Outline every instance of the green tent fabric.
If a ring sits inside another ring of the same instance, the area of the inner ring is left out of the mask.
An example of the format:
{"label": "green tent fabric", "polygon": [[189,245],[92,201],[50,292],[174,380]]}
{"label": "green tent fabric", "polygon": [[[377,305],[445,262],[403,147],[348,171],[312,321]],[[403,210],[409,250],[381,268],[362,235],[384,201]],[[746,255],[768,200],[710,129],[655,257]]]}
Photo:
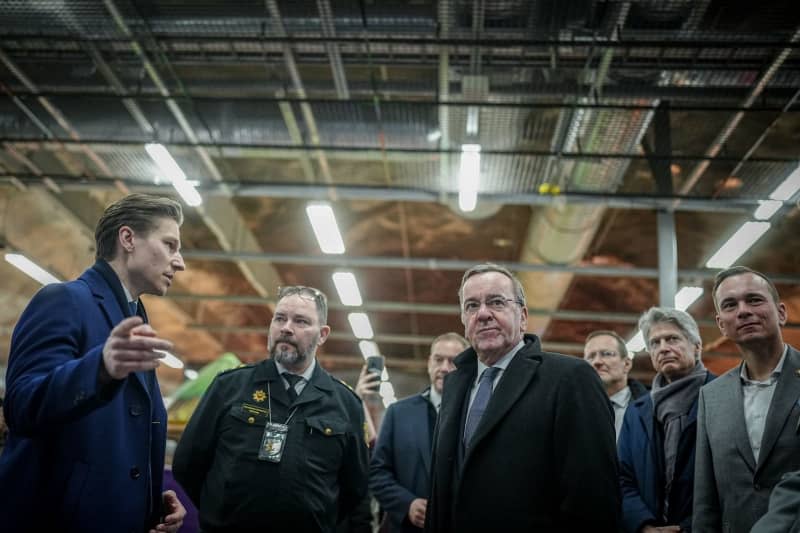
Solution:
{"label": "green tent fabric", "polygon": [[229,352],[224,354],[214,362],[208,364],[199,371],[196,379],[184,382],[173,394],[174,401],[183,400],[188,400],[192,398],[201,397],[213,380],[220,372],[241,366],[241,361],[232,353]]}

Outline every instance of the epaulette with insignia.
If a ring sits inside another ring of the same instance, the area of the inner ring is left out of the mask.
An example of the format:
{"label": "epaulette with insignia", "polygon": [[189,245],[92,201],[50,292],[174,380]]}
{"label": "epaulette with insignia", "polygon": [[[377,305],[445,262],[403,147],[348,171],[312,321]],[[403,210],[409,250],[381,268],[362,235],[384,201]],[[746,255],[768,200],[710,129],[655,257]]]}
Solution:
{"label": "epaulette with insignia", "polygon": [[243,363],[239,365],[239,366],[221,371],[218,375],[219,376],[228,374],[245,368],[251,368],[255,366],[255,364],[247,364]]}
{"label": "epaulette with insignia", "polygon": [[342,380],[338,378],[334,378],[334,380],[342,385],[348,390],[360,401],[361,401],[361,399],[356,393],[354,389],[349,384]]}

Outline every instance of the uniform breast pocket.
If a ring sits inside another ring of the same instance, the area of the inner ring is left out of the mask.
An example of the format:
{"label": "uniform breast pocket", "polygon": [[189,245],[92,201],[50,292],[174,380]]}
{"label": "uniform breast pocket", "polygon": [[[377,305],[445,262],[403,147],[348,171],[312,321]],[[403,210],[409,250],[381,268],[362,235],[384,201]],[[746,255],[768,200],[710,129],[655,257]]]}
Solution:
{"label": "uniform breast pocket", "polygon": [[269,411],[265,409],[258,410],[242,404],[235,404],[231,408],[225,422],[223,431],[226,435],[225,440],[244,457],[256,461],[263,433],[269,417]]}
{"label": "uniform breast pocket", "polygon": [[306,429],[305,438],[307,461],[313,466],[327,470],[331,469],[337,470],[343,456],[346,440],[347,423],[342,419],[326,417],[308,417],[305,422]]}

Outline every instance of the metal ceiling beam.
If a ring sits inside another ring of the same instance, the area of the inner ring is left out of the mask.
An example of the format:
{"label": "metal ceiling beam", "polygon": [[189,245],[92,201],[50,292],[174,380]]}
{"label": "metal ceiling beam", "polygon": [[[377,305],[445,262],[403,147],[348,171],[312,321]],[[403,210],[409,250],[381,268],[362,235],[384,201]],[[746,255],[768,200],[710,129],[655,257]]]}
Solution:
{"label": "metal ceiling beam", "polygon": [[[441,155],[445,153],[460,154],[460,148],[390,147],[362,146],[320,145],[303,145],[297,146],[282,144],[265,143],[261,144],[219,142],[215,143],[167,142],[162,143],[167,147],[210,147],[224,149],[254,149],[304,152],[309,152],[314,158],[319,159],[322,152],[333,152],[350,153],[371,152],[377,158],[382,159],[382,153],[419,154]],[[564,159],[579,160],[583,159],[599,161],[606,160],[647,161],[662,159],[666,157],[673,161],[698,161],[738,163],[742,157],[734,155],[681,154],[680,156],[669,156],[649,155],[635,152],[575,151],[516,149],[488,149],[481,149],[482,156],[533,156],[548,157],[557,156]],[[145,141],[105,139],[83,139],[78,141],[58,140],[59,145],[79,144],[141,147]],[[757,157],[748,160],[755,163],[797,163],[798,157]],[[12,143],[35,143],[47,147],[47,142],[35,138],[7,136],[0,137],[0,141]]]}
{"label": "metal ceiling beam", "polygon": [[[339,98],[345,100],[349,98],[349,93],[346,76],[340,53],[338,44],[334,43],[327,43],[326,48],[331,66],[332,75],[337,94]],[[335,25],[331,5],[329,0],[317,0],[317,4],[320,15],[320,21],[322,28],[322,34],[327,37],[336,37]]]}
{"label": "metal ceiling beam", "polygon": [[[629,313],[598,311],[587,311],[556,309],[547,309],[528,307],[528,315],[549,316],[553,319],[567,321],[600,322],[619,324],[637,324],[641,315],[637,313]],[[401,313],[415,312],[420,314],[457,316],[460,312],[458,303],[446,304],[412,303],[400,301],[364,301],[357,309],[370,312]],[[210,301],[221,302],[238,305],[253,305],[274,306],[278,301],[274,299],[243,295],[222,295],[178,293],[168,293],[166,298],[175,300],[195,302],[202,301]],[[329,300],[328,310],[352,312],[354,307]],[[697,325],[705,327],[717,327],[714,319],[697,319]],[[785,325],[783,329],[800,329],[800,322],[790,322]]]}
{"label": "metal ceiling beam", "polygon": [[[467,99],[449,100],[442,92],[440,86],[439,97],[420,99],[401,95],[389,97],[376,93],[373,98],[363,97],[349,97],[345,104],[356,106],[372,106],[377,102],[384,106],[430,107],[443,106],[451,108],[474,107],[493,109],[522,109],[539,110],[562,109],[585,109],[633,111],[654,109],[654,104],[645,104],[614,102],[591,101],[567,102],[562,100],[549,102],[517,100],[510,101],[496,100],[471,100]],[[129,92],[113,83],[115,93],[109,93],[105,86],[92,87],[48,86],[48,90],[41,90],[37,93],[30,92],[24,85],[11,85],[10,88],[17,97],[23,98],[40,96],[47,97],[56,97],[62,100],[75,99],[81,101],[88,99],[107,100],[134,100],[152,102],[165,102],[168,97],[152,92],[146,88],[142,88],[142,92]],[[253,95],[245,93],[232,94],[206,95],[198,94],[195,88],[188,97],[177,95],[170,97],[179,103],[185,100],[203,103],[228,103],[279,104],[283,103],[292,104],[328,105],[343,104],[342,99],[317,96],[304,98],[294,97],[278,91],[274,96],[264,95]],[[754,105],[750,106],[718,104],[711,102],[707,105],[679,104],[670,103],[670,111],[742,112],[747,113],[767,112],[800,113],[796,98],[791,98],[788,103],[780,105]]]}
{"label": "metal ceiling beam", "polygon": [[[611,208],[624,209],[649,210],[670,207],[679,198],[680,204],[675,210],[744,214],[759,206],[759,198],[728,198],[666,197],[601,193],[565,192],[556,196],[533,193],[481,193],[481,202],[505,205],[547,206],[571,204],[600,205]],[[198,187],[205,198],[224,197],[260,197],[326,200],[334,190],[338,200],[365,200],[442,203],[457,201],[457,193],[406,188],[338,185],[268,184],[250,184],[236,185],[230,184],[223,189],[213,185]],[[62,176],[15,172],[5,174],[0,171],[0,180],[15,180],[30,187],[43,186],[68,191],[86,191],[107,189],[116,186],[115,182],[105,180],[87,181],[75,176]],[[128,179],[125,183],[127,188],[139,192],[155,194],[173,194],[170,185],[157,185]]]}
{"label": "metal ceiling beam", "polygon": [[[619,40],[594,35],[586,36],[577,35],[570,38],[552,38],[544,39],[511,37],[513,36],[474,38],[468,29],[463,36],[436,37],[432,32],[423,36],[414,36],[407,34],[368,34],[369,42],[376,45],[402,45],[406,47],[416,45],[424,48],[429,53],[437,52],[440,46],[455,47],[457,53],[468,55],[473,47],[513,50],[518,53],[534,48],[565,47],[577,48],[584,47],[612,48],[623,51],[637,48],[694,49],[753,49],[800,48],[800,43],[794,42],[788,43],[779,37],[764,39],[762,33],[758,37],[739,34],[734,38],[724,38],[720,35],[716,36],[711,32],[703,32],[703,39],[696,39],[680,34],[683,38],[667,37],[655,39],[643,36],[639,37],[633,32],[626,30]],[[362,46],[365,37],[360,30],[349,35],[326,36],[322,35],[265,35],[255,32],[249,35],[177,35],[160,32],[152,32],[153,37],[164,43],[251,43],[255,42],[293,45],[300,44],[306,46],[332,44]],[[5,35],[2,41],[24,42],[28,41],[70,43],[88,42],[114,44],[127,43],[127,37],[104,36],[68,36],[44,32],[37,32],[33,34],[17,34]]]}
{"label": "metal ceiling beam", "polygon": [[[422,270],[447,270],[464,271],[475,265],[477,261],[428,257],[426,258],[410,258],[379,256],[338,256],[328,255],[312,256],[296,254],[234,252],[213,250],[183,249],[182,254],[185,259],[230,261],[238,259],[252,261],[268,261],[281,264],[292,264],[310,266],[363,268],[408,268]],[[617,267],[586,265],[554,265],[496,261],[514,272],[553,272],[602,277],[626,277],[646,279],[658,279],[658,268]],[[708,269],[678,269],[678,276],[683,279],[700,280],[713,280],[718,270]],[[800,284],[800,277],[780,274],[766,274],[775,284]]]}

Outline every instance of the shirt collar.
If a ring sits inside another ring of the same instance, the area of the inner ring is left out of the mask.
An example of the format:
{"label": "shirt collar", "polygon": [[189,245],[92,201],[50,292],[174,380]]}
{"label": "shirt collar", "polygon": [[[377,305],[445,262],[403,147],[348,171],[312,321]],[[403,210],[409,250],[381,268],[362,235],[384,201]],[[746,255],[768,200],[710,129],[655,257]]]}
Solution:
{"label": "shirt collar", "polygon": [[[310,382],[310,380],[316,365],[316,361],[313,357],[311,363],[302,374],[298,374],[307,382]],[[275,360],[276,367],[278,371],[279,375],[281,375],[285,372],[295,374],[291,372],[282,365]]]}
{"label": "shirt collar", "polygon": [[441,404],[442,398],[441,394],[437,392],[433,386],[429,390],[429,400],[437,412],[438,412]]}
{"label": "shirt collar", "polygon": [[120,283],[124,292],[125,296],[126,299],[128,303],[133,303],[137,301],[138,300],[133,299],[133,298],[130,292],[123,282],[120,279]]}
{"label": "shirt collar", "polygon": [[740,378],[743,384],[770,384],[777,381],[782,371],[786,356],[788,352],[788,345],[785,345],[781,358],[768,379],[764,381],[750,380],[746,362],[743,361],[740,368]]}
{"label": "shirt collar", "polygon": [[[524,345],[524,339],[522,339],[516,346],[494,364],[492,366],[500,369],[504,372],[508,365],[515,355]],[[483,373],[483,372],[489,367],[478,359],[478,369],[475,381],[477,383]]]}
{"label": "shirt collar", "polygon": [[618,407],[625,407],[629,402],[631,396],[631,392],[629,386],[625,386],[624,388],[610,396],[609,399],[611,403]]}

